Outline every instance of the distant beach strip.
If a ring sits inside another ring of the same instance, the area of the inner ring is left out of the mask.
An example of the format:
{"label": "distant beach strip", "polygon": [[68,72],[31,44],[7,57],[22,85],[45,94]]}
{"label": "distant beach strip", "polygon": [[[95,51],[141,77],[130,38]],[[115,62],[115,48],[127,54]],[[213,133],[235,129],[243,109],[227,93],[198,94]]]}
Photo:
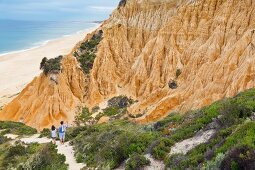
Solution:
{"label": "distant beach strip", "polygon": [[[41,47],[52,41],[65,37],[72,36],[75,34],[79,34],[82,32],[86,32],[87,30],[91,30],[91,28],[97,28],[102,21],[93,21],[95,22],[86,23],[82,29],[72,31],[71,29],[67,28],[59,28],[59,34],[55,33],[57,28],[51,27],[52,30],[48,30],[47,36],[44,36],[45,33],[37,33],[40,35],[28,35],[28,38],[25,38],[21,40],[18,38],[14,38],[14,40],[10,39],[7,40],[3,39],[0,40],[0,57],[5,55],[18,53],[23,52]],[[23,32],[27,32],[30,30],[22,30],[21,33]],[[81,22],[70,22],[73,23],[77,23],[74,25]],[[42,39],[38,40],[37,40],[40,36],[41,38]],[[20,37],[20,34],[15,36]],[[61,29],[66,31],[60,31]],[[10,34],[12,34],[12,31],[10,31]],[[7,39],[8,35],[5,35]],[[14,37],[14,35],[10,35],[12,37]]]}

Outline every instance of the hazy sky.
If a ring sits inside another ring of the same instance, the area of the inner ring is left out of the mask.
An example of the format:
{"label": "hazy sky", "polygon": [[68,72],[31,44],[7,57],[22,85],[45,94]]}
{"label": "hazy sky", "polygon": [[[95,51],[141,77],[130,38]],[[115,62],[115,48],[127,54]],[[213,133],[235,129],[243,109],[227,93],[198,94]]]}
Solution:
{"label": "hazy sky", "polygon": [[[80,20],[84,17],[84,20],[93,20],[96,18],[105,19],[105,17],[109,15],[113,9],[117,7],[119,0],[0,0],[0,19],[26,20]],[[93,16],[97,15],[97,17]]]}

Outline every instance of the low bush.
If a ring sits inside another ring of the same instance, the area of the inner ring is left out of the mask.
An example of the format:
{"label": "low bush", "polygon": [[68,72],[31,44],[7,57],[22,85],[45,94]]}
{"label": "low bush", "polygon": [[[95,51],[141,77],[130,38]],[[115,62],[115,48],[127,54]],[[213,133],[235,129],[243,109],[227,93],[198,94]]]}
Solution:
{"label": "low bush", "polygon": [[80,56],[79,56],[78,60],[82,69],[84,72],[84,73],[89,74],[90,70],[93,68],[93,64],[96,57],[96,55],[92,53],[88,53],[88,52],[84,54],[83,54]]}
{"label": "low bush", "polygon": [[[19,135],[32,135],[37,133],[37,130],[31,127],[25,125],[25,124],[17,122],[5,121],[0,121],[0,129],[4,130],[6,130],[2,132],[9,133]],[[3,136],[3,133],[2,134]]]}
{"label": "low bush", "polygon": [[158,142],[158,144],[154,147],[153,147],[152,151],[152,155],[157,159],[164,159],[168,154],[170,149],[174,144],[175,142],[170,139],[166,138],[161,138]]}
{"label": "low bush", "polygon": [[47,59],[45,56],[42,60],[40,64],[40,69],[43,70],[44,74],[47,75],[50,73],[59,73],[61,69],[61,61],[63,57],[64,56],[59,55],[61,56],[55,57],[57,58]]}
{"label": "low bush", "polygon": [[9,140],[11,140],[6,137],[2,135],[0,135],[0,145],[5,143],[9,141]]}
{"label": "low bush", "polygon": [[96,106],[92,108],[92,113],[95,113],[99,111],[100,109],[100,107],[98,106]]}
{"label": "low bush", "polygon": [[165,128],[169,128],[172,125],[176,124],[180,124],[183,120],[184,117],[179,113],[170,113],[168,116],[161,120],[155,123],[154,126],[155,130],[159,131],[163,131]]}
{"label": "low bush", "polygon": [[126,163],[125,168],[125,170],[138,170],[144,167],[145,166],[146,166],[150,165],[150,160],[145,157],[145,156],[135,153],[136,154],[132,154],[129,159]]}
{"label": "low bush", "polygon": [[225,157],[226,156],[222,153],[220,153],[216,156],[215,160],[210,161],[206,162],[206,163],[203,167],[202,169],[205,170],[219,170],[222,162]]}
{"label": "low bush", "polygon": [[113,116],[119,114],[119,109],[116,107],[106,107],[108,108],[104,109],[103,110],[104,115],[109,116]]}
{"label": "low bush", "polygon": [[91,114],[89,110],[87,107],[83,107],[85,108],[82,108],[82,111],[78,113],[75,117],[75,124],[79,126],[82,124],[86,124],[86,123],[90,118],[91,120],[91,116],[92,112]]}
{"label": "low bush", "polygon": [[126,96],[121,95],[121,96],[114,97],[109,100],[108,101],[108,107],[112,107],[125,108],[129,106],[135,102],[130,98],[129,98]]}
{"label": "low bush", "polygon": [[68,165],[64,163],[66,159],[64,155],[58,154],[57,151],[56,146],[50,143],[49,144],[45,144],[41,146],[39,150],[29,158],[26,162],[19,165],[18,169],[27,169],[46,170],[44,169],[51,170],[57,170],[55,169],[62,170],[66,170],[68,169]]}
{"label": "low bush", "polygon": [[181,69],[177,69],[176,72],[176,78],[178,78],[181,74]]}
{"label": "low bush", "polygon": [[255,169],[255,149],[245,145],[240,145],[242,146],[238,146],[230,150],[229,152],[224,159],[221,164],[220,169],[231,169],[235,170],[244,169]]}
{"label": "low bush", "polygon": [[11,146],[8,150],[6,157],[5,156],[6,159],[11,158],[15,156],[20,156],[25,154],[26,149],[23,145],[19,144],[15,146]]}
{"label": "low bush", "polygon": [[46,137],[51,138],[51,130],[47,128],[44,128],[40,133],[40,137]]}

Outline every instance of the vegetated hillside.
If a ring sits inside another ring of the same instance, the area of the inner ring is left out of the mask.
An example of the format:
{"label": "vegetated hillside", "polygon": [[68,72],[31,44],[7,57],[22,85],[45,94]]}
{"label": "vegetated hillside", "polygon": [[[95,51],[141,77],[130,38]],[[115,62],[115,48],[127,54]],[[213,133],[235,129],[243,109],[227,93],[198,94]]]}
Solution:
{"label": "vegetated hillside", "polygon": [[138,101],[128,108],[129,115],[133,115],[135,121],[142,123],[153,122],[165,116],[171,111],[177,111],[183,113],[189,110],[203,107],[226,97],[231,97],[244,90],[254,87],[254,59],[255,2],[251,0],[127,0],[121,2],[119,7],[113,12],[109,19],[104,22],[100,28],[90,35],[74,48],[71,54],[61,60],[61,70],[47,75],[43,74],[37,78],[24,89],[19,96],[1,111],[0,118],[6,120],[10,119],[17,121],[21,119],[28,125],[41,129],[62,119],[73,121],[75,112],[79,110],[79,106],[85,105],[91,109],[98,104],[115,96],[124,95]]}
{"label": "vegetated hillside", "polygon": [[22,142],[18,139],[11,139],[6,137],[5,135],[8,134],[14,135],[18,135],[18,138],[30,136],[37,133],[36,129],[27,126],[21,123],[9,122],[2,122],[1,120],[0,125],[0,170],[13,169],[29,169],[46,170],[44,169],[52,170],[59,169],[63,170],[67,170],[68,166],[65,162],[65,156],[57,153],[56,147],[52,143],[44,144],[33,143],[31,144],[26,144]]}
{"label": "vegetated hillside", "polygon": [[[104,124],[84,125],[69,129],[68,133],[68,137],[74,145],[76,153],[76,158],[78,162],[84,162],[89,168],[110,169],[118,168],[120,166],[128,170],[142,169],[140,167],[147,167],[156,159],[163,162],[166,168],[182,170],[187,169],[203,169],[207,170],[226,169],[255,169],[255,88],[239,94],[233,98],[226,99],[216,102],[211,105],[198,110],[188,112],[184,115],[173,112],[163,119],[152,124],[144,125],[136,124],[127,120],[114,120]],[[205,141],[199,138],[208,131],[213,132]],[[186,140],[184,145],[178,149],[178,144]],[[195,142],[189,139],[196,137]],[[149,160],[147,155],[153,155]],[[88,120],[80,119],[85,122]]]}

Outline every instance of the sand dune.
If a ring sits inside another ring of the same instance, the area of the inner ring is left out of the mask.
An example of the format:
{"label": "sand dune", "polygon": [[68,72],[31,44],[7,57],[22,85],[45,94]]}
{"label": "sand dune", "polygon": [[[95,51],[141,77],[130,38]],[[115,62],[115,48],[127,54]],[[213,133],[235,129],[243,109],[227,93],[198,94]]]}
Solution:
{"label": "sand dune", "polygon": [[43,57],[51,58],[55,57],[59,55],[64,55],[69,53],[75,45],[85,37],[87,33],[91,32],[99,26],[96,27],[85,30],[75,34],[50,41],[46,44],[37,48],[32,49],[25,51],[8,54],[0,56],[0,108],[5,104],[11,101],[25,86],[28,83],[36,76],[40,74],[39,66],[41,61]]}

